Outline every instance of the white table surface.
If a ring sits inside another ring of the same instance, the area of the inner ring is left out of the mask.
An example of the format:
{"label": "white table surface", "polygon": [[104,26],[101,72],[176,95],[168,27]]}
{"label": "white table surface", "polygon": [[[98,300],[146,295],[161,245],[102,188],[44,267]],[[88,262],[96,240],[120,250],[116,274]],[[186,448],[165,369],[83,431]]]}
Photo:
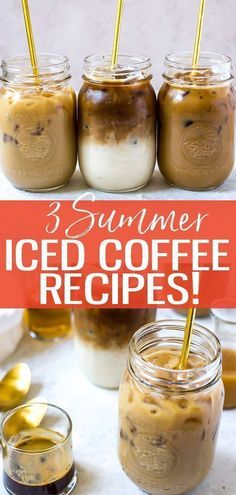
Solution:
{"label": "white table surface", "polygon": [[236,167],[233,172],[223,185],[214,190],[201,192],[185,191],[170,186],[166,183],[157,168],[150,182],[144,189],[130,193],[116,194],[100,192],[87,187],[77,167],[77,169],[69,184],[61,189],[47,193],[31,193],[18,190],[13,187],[5,178],[0,171],[0,200],[14,200],[37,199],[49,199],[73,200],[83,193],[90,192],[94,192],[97,199],[109,199],[118,200],[122,199],[151,200],[200,200],[236,200]]}
{"label": "white table surface", "polygon": [[[33,340],[29,337],[25,337],[14,355],[2,365],[0,371],[3,372],[16,362],[24,361],[28,363],[32,369],[33,383],[29,399],[39,395],[62,407],[71,415],[74,426],[74,432],[73,437],[75,456],[79,477],[78,485],[73,493],[77,495],[139,495],[139,491],[126,477],[122,471],[118,461],[116,452],[117,422],[117,392],[98,388],[88,383],[84,377],[79,372],[72,338],[56,343],[48,344]],[[224,411],[214,465],[208,479],[190,495],[236,495],[236,410]],[[176,317],[176,313],[169,310],[159,310],[159,318]],[[0,482],[0,495],[6,494]],[[209,324],[208,319],[201,319],[202,324]]]}

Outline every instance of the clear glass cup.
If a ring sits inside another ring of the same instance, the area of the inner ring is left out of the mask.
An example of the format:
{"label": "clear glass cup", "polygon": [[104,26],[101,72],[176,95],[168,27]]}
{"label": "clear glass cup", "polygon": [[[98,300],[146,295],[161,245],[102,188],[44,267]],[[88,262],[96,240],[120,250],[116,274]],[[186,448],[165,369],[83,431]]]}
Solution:
{"label": "clear glass cup", "polygon": [[124,471],[130,479],[142,490],[151,495],[163,495],[167,493],[174,495],[181,495],[188,493],[203,481],[210,471],[214,456],[224,399],[224,390],[221,378],[221,354],[220,343],[214,334],[202,326],[194,324],[188,369],[179,371],[178,366],[183,342],[185,322],[177,320],[163,320],[145,326],[135,333],[130,344],[128,367],[123,377],[120,388],[119,407],[119,458]]}
{"label": "clear glass cup", "polygon": [[[233,301],[235,308],[221,309],[211,309],[211,314],[213,322],[214,330],[220,341],[221,341],[223,358],[223,379],[225,390],[225,400],[224,407],[225,409],[236,408],[236,305],[236,301]],[[222,308],[222,300],[220,305]],[[216,303],[213,305],[217,305],[217,301]]]}
{"label": "clear glass cup", "polygon": [[2,422],[1,431],[3,462],[3,483],[6,491],[12,495],[68,495],[76,485],[77,479],[72,448],[72,425],[71,420],[65,411],[54,405],[31,403],[19,407],[8,413]]}
{"label": "clear glass cup", "polygon": [[74,316],[75,338],[78,361],[80,368],[91,382],[102,387],[114,389],[119,387],[122,374],[125,368],[128,354],[128,344],[135,331],[141,326],[155,320],[156,313],[156,309],[79,309],[74,311]]}
{"label": "clear glass cup", "polygon": [[77,134],[76,111],[76,95],[70,84],[71,77],[68,57],[46,54],[38,54],[39,79],[33,75],[30,60],[28,55],[9,58],[2,62],[2,68],[0,96],[0,161],[3,172],[8,180],[17,188],[30,191],[44,191],[56,189],[66,184],[74,173],[77,161]]}
{"label": "clear glass cup", "polygon": [[151,84],[151,63],[149,58],[144,56],[133,57],[129,55],[120,55],[116,66],[112,67],[111,57],[104,55],[95,55],[86,58],[84,64],[83,85],[79,94],[79,163],[82,175],[89,186],[99,190],[114,192],[124,192],[138,189],[144,187],[149,181],[153,173],[156,161],[156,99],[155,92]]}
{"label": "clear glass cup", "polygon": [[189,52],[168,55],[165,60],[164,83],[160,90],[158,98],[158,119],[159,123],[158,140],[158,165],[163,176],[169,184],[180,188],[192,190],[206,190],[215,188],[224,182],[230,174],[234,166],[235,150],[234,138],[235,128],[235,114],[236,96],[232,81],[232,63],[230,58],[222,55],[202,52],[197,69],[192,67],[193,54]]}
{"label": "clear glass cup", "polygon": [[62,339],[66,337],[70,334],[71,330],[71,310],[63,309],[29,309],[27,311],[25,324],[30,334],[33,338],[37,338],[41,340],[57,340]]}

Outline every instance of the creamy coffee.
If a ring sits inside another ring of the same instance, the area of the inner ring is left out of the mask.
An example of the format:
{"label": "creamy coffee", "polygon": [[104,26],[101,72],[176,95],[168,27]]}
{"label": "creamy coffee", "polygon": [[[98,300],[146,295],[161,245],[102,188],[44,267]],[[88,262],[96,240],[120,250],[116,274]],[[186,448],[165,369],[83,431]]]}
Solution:
{"label": "creamy coffee", "polygon": [[205,190],[215,188],[225,181],[233,169],[235,156],[234,141],[235,119],[235,108],[236,100],[235,91],[230,82],[231,77],[231,61],[226,57],[216,56],[213,60],[206,54],[200,58],[200,68],[190,70],[191,64],[188,54],[180,54],[167,57],[166,62],[165,82],[159,93],[158,100],[159,129],[158,148],[158,164],[161,172],[168,183],[181,188],[195,190]]}
{"label": "creamy coffee", "polygon": [[[119,411],[119,457],[123,470],[138,488],[151,495],[181,495],[188,493],[201,483],[208,474],[212,466],[224,399],[223,383],[220,377],[220,355],[215,363],[213,375],[210,369],[212,356],[201,351],[198,329],[196,333],[195,349],[199,351],[190,353],[187,370],[179,372],[180,350],[176,346],[178,330],[174,338],[174,329],[180,328],[180,323],[176,324],[169,319],[168,325],[163,321],[137,332],[131,342],[128,368],[123,377],[120,388]],[[165,338],[160,337],[159,332],[151,329],[165,327],[169,329]],[[215,338],[212,333],[209,341],[205,343],[206,349],[212,339],[212,345]],[[215,349],[218,354],[218,343]]]}
{"label": "creamy coffee", "polygon": [[86,181],[91,187],[106,191],[119,192],[139,189],[148,183],[154,170],[156,159],[156,107],[155,92],[151,85],[150,64],[149,59],[141,58],[122,57],[121,64],[113,69],[109,66],[107,58],[89,57],[85,62],[84,83],[79,95],[79,163],[82,174]]}
{"label": "creamy coffee", "polygon": [[[37,81],[32,81],[32,77],[25,75],[22,63],[27,64],[27,59],[18,58],[5,62],[3,66],[3,86],[0,91],[0,163],[3,171],[8,180],[17,188],[32,191],[41,191],[53,189],[63,186],[69,181],[75,170],[77,159],[76,106],[76,94],[68,84],[68,61],[65,61],[63,66],[64,74],[59,76],[63,80],[56,81],[54,72],[58,70],[46,56],[39,56],[39,64],[47,63],[48,74],[43,76]],[[18,73],[12,72],[11,63]]]}

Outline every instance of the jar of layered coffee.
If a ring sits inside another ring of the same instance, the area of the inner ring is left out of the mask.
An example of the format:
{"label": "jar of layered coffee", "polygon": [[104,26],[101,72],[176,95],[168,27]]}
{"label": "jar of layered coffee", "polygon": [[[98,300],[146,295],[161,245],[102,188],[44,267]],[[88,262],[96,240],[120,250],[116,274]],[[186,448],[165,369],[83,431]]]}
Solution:
{"label": "jar of layered coffee", "polygon": [[143,187],[148,183],[153,173],[156,161],[156,104],[155,93],[151,83],[151,63],[149,58],[143,57],[120,56],[116,66],[112,66],[110,56],[95,55],[85,59],[83,76],[84,82],[79,95],[79,162],[82,175],[89,186],[99,190],[114,192],[123,192],[135,190]]}
{"label": "jar of layered coffee", "polygon": [[224,390],[221,378],[221,355],[220,344],[216,336],[207,329],[195,323],[187,370],[178,369],[184,334],[185,321],[165,320],[146,326],[137,331],[131,341],[128,364],[128,368],[124,375],[121,383],[119,405],[119,456],[124,472],[143,491],[151,495],[181,495],[189,492],[202,482],[209,472],[213,461],[224,399]]}
{"label": "jar of layered coffee", "polygon": [[33,75],[29,56],[18,56],[4,60],[2,64],[2,86],[0,90],[0,161],[3,172],[9,181],[17,188],[30,191],[46,191],[61,187],[69,181],[75,170],[77,157],[76,95],[70,84],[70,68],[68,59],[62,56],[39,54],[38,59],[39,77]]}
{"label": "jar of layered coffee", "polygon": [[234,144],[236,95],[232,83],[232,63],[229,57],[213,54],[204,53],[200,56],[198,68],[193,69],[192,64],[192,53],[185,52],[166,56],[165,63],[164,83],[159,93],[158,99],[159,119],[158,162],[160,170],[167,182],[172,185],[180,188],[192,190],[206,190],[215,188],[224,182],[230,174],[234,166],[235,152]]}
{"label": "jar of layered coffee", "polygon": [[79,366],[89,380],[96,385],[108,388],[114,389],[119,387],[120,381],[125,368],[128,354],[128,345],[130,340],[134,333],[140,326],[155,320],[156,313],[155,309],[79,309],[74,311],[75,339]]}

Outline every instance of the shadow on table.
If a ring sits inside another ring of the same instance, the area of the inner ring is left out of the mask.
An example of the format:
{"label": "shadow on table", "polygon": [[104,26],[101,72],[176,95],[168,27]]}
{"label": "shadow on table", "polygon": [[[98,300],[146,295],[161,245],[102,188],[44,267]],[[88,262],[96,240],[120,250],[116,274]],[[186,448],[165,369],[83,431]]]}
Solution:
{"label": "shadow on table", "polygon": [[[40,394],[41,394],[42,386],[42,384],[40,383],[32,383],[30,388],[29,397],[28,395],[27,400],[31,400],[36,398],[42,398]],[[46,398],[45,399],[46,401]]]}
{"label": "shadow on table", "polygon": [[76,463],[76,468],[78,479],[78,481],[75,490],[75,495],[78,494],[82,494],[88,490],[89,488],[90,492],[94,489],[94,493],[97,493],[96,487],[98,486],[98,476],[95,474],[93,469],[88,467],[87,465],[85,466],[79,463]]}
{"label": "shadow on table", "polygon": [[44,341],[39,339],[33,338],[26,334],[21,341],[16,351],[13,356],[15,360],[23,351],[24,357],[26,359],[31,357],[35,354],[43,354],[44,350],[46,353],[51,348],[55,347],[55,345],[59,345],[62,341],[66,341],[68,339],[64,339],[60,341]]}
{"label": "shadow on table", "polygon": [[[93,189],[88,186],[81,175],[80,171],[77,169],[74,174],[72,178],[68,184],[62,188],[56,191],[56,195],[59,199],[61,196],[70,195],[71,193],[75,193],[82,194],[86,192],[91,192],[96,195],[100,192],[95,189]],[[169,190],[170,186],[166,183],[159,171],[156,169],[152,178],[148,185],[138,191],[143,194],[150,193],[155,193],[158,191],[162,191]],[[109,197],[113,196],[115,198],[121,196],[125,199],[127,193],[106,193]],[[46,195],[55,195],[55,191],[49,191]],[[136,194],[135,193],[130,194]]]}
{"label": "shadow on table", "polygon": [[219,495],[223,494],[228,495],[234,495],[236,492],[236,463],[235,456],[233,456],[233,453],[227,454],[227,452],[224,454],[219,452],[216,456],[213,468],[210,473],[206,480],[197,488],[193,491],[187,495]]}

